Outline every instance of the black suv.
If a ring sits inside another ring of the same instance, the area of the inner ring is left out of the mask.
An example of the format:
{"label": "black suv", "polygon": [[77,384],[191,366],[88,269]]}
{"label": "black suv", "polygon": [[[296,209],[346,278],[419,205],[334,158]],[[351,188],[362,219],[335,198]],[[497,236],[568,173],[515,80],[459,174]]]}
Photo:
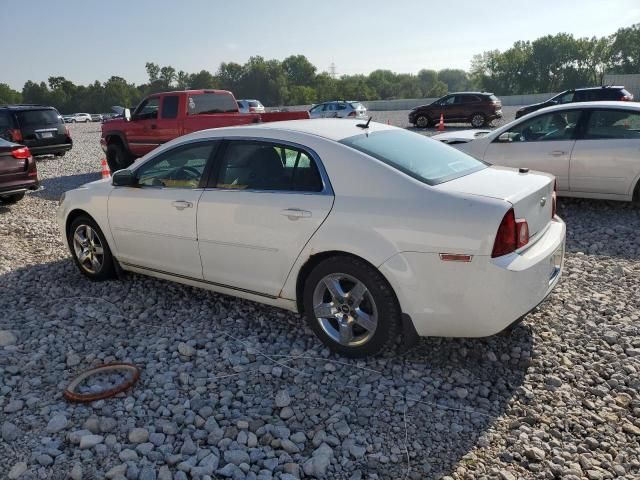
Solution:
{"label": "black suv", "polygon": [[634,97],[631,93],[626,90],[624,86],[603,86],[599,87],[591,87],[567,90],[543,102],[523,107],[516,111],[515,119],[527,114],[549,106],[568,103],[592,101],[632,101]]}
{"label": "black suv", "polygon": [[415,107],[409,114],[409,122],[420,128],[430,127],[437,123],[442,115],[444,122],[468,122],[475,128],[479,128],[502,116],[502,103],[494,94],[486,92],[456,92],[444,96],[427,105]]}
{"label": "black suv", "polygon": [[27,146],[33,155],[53,154],[61,157],[72,148],[72,140],[61,116],[54,107],[39,105],[0,105],[0,138]]}

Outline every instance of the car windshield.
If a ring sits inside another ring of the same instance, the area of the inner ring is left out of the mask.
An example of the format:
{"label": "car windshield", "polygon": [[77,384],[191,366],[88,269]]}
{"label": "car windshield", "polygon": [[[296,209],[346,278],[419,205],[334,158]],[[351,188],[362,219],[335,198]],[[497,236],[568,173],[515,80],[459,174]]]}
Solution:
{"label": "car windshield", "polygon": [[487,168],[485,164],[462,152],[425,136],[404,130],[395,130],[390,130],[358,135],[344,139],[341,143],[371,156],[393,167],[414,178],[430,185],[441,183]]}
{"label": "car windshield", "polygon": [[43,110],[26,110],[17,112],[18,120],[21,126],[28,126],[51,125],[62,123],[56,110],[49,109],[45,109]]}

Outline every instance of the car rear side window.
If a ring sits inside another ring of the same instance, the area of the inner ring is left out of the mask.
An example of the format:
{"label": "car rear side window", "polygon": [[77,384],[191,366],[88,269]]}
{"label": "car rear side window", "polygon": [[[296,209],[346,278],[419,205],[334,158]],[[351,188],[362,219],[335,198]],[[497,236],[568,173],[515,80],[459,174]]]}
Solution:
{"label": "car rear side window", "polygon": [[179,97],[176,95],[163,96],[162,107],[162,119],[172,119],[177,118]]}
{"label": "car rear side window", "polygon": [[640,113],[628,110],[596,110],[591,112],[584,137],[586,139],[640,139]]}
{"label": "car rear side window", "polygon": [[222,113],[232,113],[237,112],[238,107],[232,96],[226,93],[203,93],[205,94],[189,95],[188,100],[188,111],[189,115]]}
{"label": "car rear side window", "polygon": [[262,142],[237,140],[229,142],[222,160],[215,188],[242,190],[321,192],[323,188],[323,183],[317,166],[311,155],[303,150],[281,144]]}
{"label": "car rear side window", "polygon": [[359,135],[343,139],[340,143],[367,154],[422,182],[432,185],[445,182],[486,168],[485,164],[462,152],[442,143],[412,132],[396,129]]}
{"label": "car rear side window", "polygon": [[62,120],[56,110],[50,109],[44,109],[42,110],[28,110],[18,111],[17,114],[18,121],[21,127],[33,127],[47,125],[56,125],[62,123]]}

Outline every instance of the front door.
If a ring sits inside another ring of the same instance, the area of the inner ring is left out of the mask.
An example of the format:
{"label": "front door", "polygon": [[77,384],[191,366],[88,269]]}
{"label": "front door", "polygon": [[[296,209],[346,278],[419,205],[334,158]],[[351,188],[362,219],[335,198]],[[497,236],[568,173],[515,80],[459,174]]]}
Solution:
{"label": "front door", "polygon": [[640,174],[640,113],[627,109],[601,109],[588,111],[589,117],[586,122],[585,133],[581,138],[577,140],[571,156],[571,178],[571,191],[623,195],[633,194],[634,182]]}
{"label": "front door", "polygon": [[491,164],[519,168],[523,167],[550,173],[556,176],[559,191],[569,191],[569,162],[575,143],[575,134],[581,110],[568,110],[543,114],[519,123],[501,135],[488,145],[484,155],[484,160]]}
{"label": "front door", "polygon": [[146,99],[137,107],[133,114],[126,130],[125,129],[129,150],[136,156],[142,156],[157,147],[160,143],[157,138],[156,132],[154,127],[157,121],[160,102],[160,96],[154,96]]}
{"label": "front door", "polygon": [[198,202],[202,193],[202,184],[205,167],[213,153],[215,142],[199,142],[174,148],[150,159],[135,170],[137,187],[114,187],[108,201],[109,224],[115,240],[118,260],[124,264],[201,279],[202,270],[197,241],[196,219]]}
{"label": "front door", "polygon": [[198,234],[204,279],[217,284],[269,296],[278,296],[289,272],[302,249],[327,216],[333,204],[333,197],[329,185],[323,178],[312,152],[275,142],[229,140],[219,163],[217,179],[203,192],[198,209]]}

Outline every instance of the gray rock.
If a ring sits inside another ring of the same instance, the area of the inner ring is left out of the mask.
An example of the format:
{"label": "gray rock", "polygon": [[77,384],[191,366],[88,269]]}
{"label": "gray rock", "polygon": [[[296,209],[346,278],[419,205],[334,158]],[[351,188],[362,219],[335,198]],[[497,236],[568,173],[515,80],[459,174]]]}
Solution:
{"label": "gray rock", "polygon": [[238,466],[242,463],[250,463],[250,459],[249,454],[243,450],[239,450],[228,450],[224,452],[224,458],[225,462],[234,464]]}
{"label": "gray rock", "polygon": [[5,347],[15,345],[17,341],[17,337],[11,331],[5,330],[0,330],[0,347]]}
{"label": "gray rock", "polygon": [[15,480],[17,479],[24,474],[27,470],[27,464],[24,462],[19,462],[15,464],[14,464],[10,470],[8,474],[8,479],[11,480]]}
{"label": "gray rock", "polygon": [[525,456],[530,460],[536,462],[542,462],[545,458],[545,452],[541,449],[537,447],[532,447],[525,450]]}
{"label": "gray rock", "polygon": [[83,472],[82,465],[78,463],[75,463],[70,472],[69,477],[73,480],[82,480],[83,476]]}
{"label": "gray rock", "polygon": [[136,451],[129,449],[124,449],[119,453],[119,457],[121,461],[126,462],[137,462],[139,459],[138,453]]}
{"label": "gray rock", "polygon": [[14,424],[10,422],[6,421],[2,424],[0,431],[2,439],[7,442],[12,442],[16,440],[22,433],[18,427]]}
{"label": "gray rock", "polygon": [[281,408],[289,406],[291,402],[291,399],[287,390],[281,390],[277,392],[275,399],[275,403],[276,407]]}
{"label": "gray rock", "polygon": [[119,476],[124,476],[126,473],[127,469],[127,465],[123,463],[124,464],[117,465],[113,467],[106,472],[105,477],[108,479],[112,479]]}
{"label": "gray rock", "polygon": [[55,414],[49,421],[46,427],[46,431],[49,433],[57,433],[63,430],[67,427],[68,422],[66,416],[62,414]]}
{"label": "gray rock", "polygon": [[178,350],[180,354],[184,356],[189,357],[193,356],[195,353],[195,349],[189,345],[181,341],[178,345]]}
{"label": "gray rock", "polygon": [[159,468],[157,479],[160,480],[173,480],[173,476],[171,472],[171,471],[167,465],[164,465]]}
{"label": "gray rock", "polygon": [[129,431],[128,438],[130,443],[143,443],[148,441],[149,437],[149,433],[147,429],[143,428],[134,428]]}
{"label": "gray rock", "polygon": [[84,450],[85,449],[89,449],[94,447],[104,441],[104,437],[100,435],[89,434],[91,435],[85,435],[81,437],[80,442],[80,449]]}
{"label": "gray rock", "polygon": [[186,456],[195,454],[197,450],[197,448],[190,436],[187,435],[184,440],[183,444],[180,450],[180,453]]}
{"label": "gray rock", "polygon": [[53,464],[53,458],[50,456],[46,454],[41,454],[37,456],[37,462],[42,466],[48,466],[52,464]]}
{"label": "gray rock", "polygon": [[21,410],[24,406],[24,401],[19,399],[17,400],[13,400],[8,403],[4,408],[3,411],[6,413],[15,413]]}
{"label": "gray rock", "polygon": [[300,450],[296,444],[290,440],[288,439],[284,439],[286,440],[281,440],[281,448],[287,452],[287,453],[292,454],[298,453],[301,451]]}
{"label": "gray rock", "polygon": [[140,472],[139,475],[139,480],[156,480],[156,473],[155,469],[150,466],[144,466]]}

